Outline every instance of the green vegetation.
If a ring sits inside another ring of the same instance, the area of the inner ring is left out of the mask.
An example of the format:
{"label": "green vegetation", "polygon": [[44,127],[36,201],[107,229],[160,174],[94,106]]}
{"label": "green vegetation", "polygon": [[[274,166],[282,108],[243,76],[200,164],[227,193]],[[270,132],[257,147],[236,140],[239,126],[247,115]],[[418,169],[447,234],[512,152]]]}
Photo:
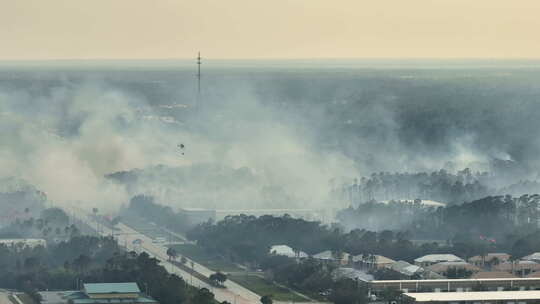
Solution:
{"label": "green vegetation", "polygon": [[229,278],[230,280],[235,282],[260,295],[272,295],[272,299],[279,301],[286,301],[303,302],[307,301],[306,298],[300,296],[286,288],[278,286],[257,275],[249,275],[238,274],[234,275],[230,275]]}
{"label": "green vegetation", "polygon": [[73,290],[78,288],[76,281],[91,282],[122,282],[133,281],[138,283],[140,287],[147,284],[150,295],[163,304],[179,304],[183,303],[204,304],[214,304],[213,293],[191,287],[180,277],[169,274],[157,259],[149,257],[147,253],[122,252],[114,239],[107,237],[79,236],[56,244],[52,243],[47,247],[37,246],[33,248],[26,246],[12,246],[0,245],[0,286],[4,288],[22,290],[35,302],[39,302],[40,298],[36,290]]}
{"label": "green vegetation", "polygon": [[[491,252],[509,252],[515,260],[540,249],[540,231],[537,224],[540,219],[540,195],[524,195],[519,197],[503,196],[486,197],[469,203],[442,208],[425,210],[418,206],[372,203],[364,204],[355,209],[347,209],[340,214],[340,218],[356,219],[360,223],[364,217],[371,216],[376,220],[380,213],[394,214],[396,219],[402,214],[408,214],[415,218],[407,229],[398,231],[385,230],[378,232],[361,229],[354,229],[346,232],[339,226],[326,226],[319,223],[285,216],[280,217],[266,216],[257,217],[244,215],[230,216],[216,223],[203,223],[188,232],[187,236],[208,252],[217,254],[237,263],[248,263],[252,265],[261,265],[268,257],[269,248],[273,245],[286,244],[295,250],[313,254],[327,250],[367,256],[378,254],[397,260],[403,260],[411,262],[416,258],[427,254],[450,253],[466,258]],[[414,237],[424,236],[432,239],[443,238],[448,242],[415,244],[410,239]],[[417,210],[419,217],[413,216]]]}
{"label": "green vegetation", "polygon": [[171,230],[182,233],[186,231],[193,226],[189,221],[189,219],[181,214],[173,211],[171,207],[161,205],[154,203],[154,199],[152,196],[138,195],[131,198],[128,208],[123,210],[122,217],[138,216],[150,222],[158,223]]}
{"label": "green vegetation", "polygon": [[68,239],[79,235],[80,233],[79,227],[73,224],[70,225],[68,216],[62,209],[56,208],[49,208],[41,211],[39,217],[35,218],[30,216],[30,212],[28,209],[28,216],[21,218],[17,218],[7,226],[5,226],[0,229],[0,236],[3,238],[41,238],[55,242]]}
{"label": "green vegetation", "polygon": [[[38,293],[34,292],[33,294],[22,293],[18,293],[17,296],[17,298],[24,304],[35,304],[40,302],[40,296]],[[10,301],[15,304],[18,303],[15,298],[12,297],[14,296],[10,296]]]}

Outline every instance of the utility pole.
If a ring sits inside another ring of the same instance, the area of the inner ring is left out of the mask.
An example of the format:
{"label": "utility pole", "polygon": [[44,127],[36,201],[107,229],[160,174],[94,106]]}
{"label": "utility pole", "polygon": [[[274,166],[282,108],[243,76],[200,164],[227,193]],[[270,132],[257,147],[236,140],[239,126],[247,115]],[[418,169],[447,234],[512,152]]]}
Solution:
{"label": "utility pole", "polygon": [[190,273],[190,278],[191,284],[193,287],[193,278],[194,266],[194,262],[192,261],[190,262],[191,266],[192,269]]}

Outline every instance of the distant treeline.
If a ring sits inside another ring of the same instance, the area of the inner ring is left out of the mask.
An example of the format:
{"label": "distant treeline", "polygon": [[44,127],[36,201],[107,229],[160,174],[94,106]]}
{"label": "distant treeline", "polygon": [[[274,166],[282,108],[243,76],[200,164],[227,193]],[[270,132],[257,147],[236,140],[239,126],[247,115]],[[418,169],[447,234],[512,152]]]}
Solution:
{"label": "distant treeline", "polygon": [[406,230],[413,239],[428,239],[447,240],[469,238],[473,240],[482,237],[488,238],[496,243],[506,242],[508,244],[511,240],[510,236],[522,235],[534,232],[538,229],[540,195],[524,195],[517,197],[507,196],[491,196],[463,204],[436,208],[423,206],[419,203],[412,204],[395,202],[386,204],[373,202],[361,204],[356,208],[350,208],[340,211],[337,216],[339,221],[348,228],[372,228],[374,224],[378,224],[377,228]]}
{"label": "distant treeline", "polygon": [[465,169],[454,174],[450,173],[445,170],[441,170],[432,172],[408,173],[390,173],[386,172],[374,173],[369,177],[363,177],[359,180],[355,179],[352,184],[338,185],[333,184],[333,196],[348,201],[355,206],[363,202],[374,200],[378,201],[414,199],[418,198],[450,203],[460,203],[484,197],[493,192],[488,187],[487,182],[490,177],[488,173],[484,172],[478,172],[474,173],[469,169]]}
{"label": "distant treeline", "polygon": [[350,183],[338,183],[335,179],[332,183],[332,194],[334,198],[349,202],[350,205],[355,206],[367,201],[411,200],[418,199],[432,200],[452,204],[458,204],[479,199],[491,195],[504,195],[508,194],[515,195],[520,195],[533,192],[534,193],[540,190],[540,182],[526,180],[514,181],[504,175],[504,170],[500,168],[499,160],[496,173],[480,172],[474,172],[468,168],[454,173],[444,170],[429,172],[407,173],[392,173],[386,172],[374,173],[369,176],[354,180]]}
{"label": "distant treeline", "polygon": [[177,232],[184,233],[195,225],[190,222],[189,218],[182,214],[174,211],[171,207],[158,204],[154,202],[154,198],[152,196],[142,195],[138,195],[131,198],[130,202],[127,208],[123,209],[121,212],[121,216],[129,222],[130,216],[136,216],[144,219],[150,222],[158,223],[162,226]]}

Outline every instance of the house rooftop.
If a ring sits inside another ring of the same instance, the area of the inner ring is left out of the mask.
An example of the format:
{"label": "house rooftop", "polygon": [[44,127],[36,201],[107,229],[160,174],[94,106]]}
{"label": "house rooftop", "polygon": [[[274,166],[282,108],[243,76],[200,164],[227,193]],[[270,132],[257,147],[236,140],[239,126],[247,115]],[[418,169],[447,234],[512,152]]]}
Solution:
{"label": "house rooftop", "polygon": [[528,255],[522,258],[524,260],[540,260],[540,252],[535,252],[535,253]]}
{"label": "house rooftop", "polygon": [[506,253],[488,253],[488,254],[482,257],[481,255],[474,256],[470,258],[469,259],[470,262],[479,262],[484,261],[489,262],[496,258],[501,262],[502,262],[506,261],[510,259],[510,255]]}
{"label": "house rooftop", "polygon": [[328,250],[321,252],[317,254],[313,255],[313,258],[318,259],[324,259],[322,260],[330,259],[334,259],[334,255],[333,255],[332,251]]}
{"label": "house rooftop", "polygon": [[332,251],[328,250],[327,250],[314,255],[313,254],[313,258],[321,260],[331,260],[348,259],[349,255],[349,254],[345,252],[341,252],[341,258],[336,258],[336,256]]}
{"label": "house rooftop", "polygon": [[342,268],[337,268],[333,273],[334,277],[339,278],[348,278],[350,279],[363,281],[366,282],[371,281],[375,278],[372,275],[367,273],[363,271],[352,268],[346,267],[340,267]]}
{"label": "house rooftop", "polygon": [[294,257],[307,258],[308,256],[309,255],[302,251],[298,251],[298,256],[297,253],[290,246],[284,245],[273,245],[270,249],[270,253],[272,254],[285,256],[290,257]]}
{"label": "house rooftop", "polygon": [[414,261],[418,263],[431,262],[435,263],[440,262],[453,262],[462,261],[464,260],[460,258],[455,255],[451,254],[430,254],[418,258],[414,260]]}
{"label": "house rooftop", "polygon": [[381,255],[374,255],[370,257],[363,257],[365,256],[361,254],[352,257],[353,262],[363,262],[371,264],[371,263],[376,264],[391,264],[397,262],[389,258],[385,257]]}
{"label": "house rooftop", "polygon": [[136,283],[132,282],[126,283],[84,283],[84,289],[87,294],[101,294],[122,293],[140,293],[140,290]]}
{"label": "house rooftop", "polygon": [[410,276],[416,273],[416,272],[423,271],[423,268],[420,267],[416,265],[411,264],[405,261],[400,260],[388,266],[390,268],[393,270],[409,276]]}
{"label": "house rooftop", "polygon": [[517,277],[510,273],[505,271],[484,271],[473,274],[470,279],[484,279],[491,278],[495,279],[500,278],[517,278]]}
{"label": "house rooftop", "polygon": [[451,268],[462,268],[471,271],[480,271],[480,268],[478,267],[463,261],[457,261],[453,262],[442,262],[434,264],[431,265],[427,267],[430,270],[437,272],[442,272],[446,271]]}

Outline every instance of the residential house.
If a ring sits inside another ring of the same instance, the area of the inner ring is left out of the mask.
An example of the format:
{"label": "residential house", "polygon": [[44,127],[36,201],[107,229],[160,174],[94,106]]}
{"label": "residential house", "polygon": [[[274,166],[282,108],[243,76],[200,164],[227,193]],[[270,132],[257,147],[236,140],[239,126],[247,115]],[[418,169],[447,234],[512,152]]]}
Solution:
{"label": "residential house", "polygon": [[522,260],[531,261],[535,262],[540,263],[540,252],[536,252],[534,253],[529,255],[522,258]]}
{"label": "residential house", "polygon": [[334,279],[347,278],[360,281],[367,282],[374,280],[374,278],[372,275],[360,270],[354,268],[346,267],[342,267],[335,269],[332,274],[332,275]]}
{"label": "residential house", "polygon": [[540,264],[533,261],[520,260],[522,261],[510,261],[503,263],[501,263],[493,267],[493,270],[498,271],[505,271],[517,275],[515,276],[524,277],[533,272],[540,271]]}
{"label": "residential house", "polygon": [[505,253],[489,253],[486,255],[480,255],[474,256],[468,259],[469,263],[470,263],[476,266],[484,268],[485,267],[490,268],[501,263],[502,263],[506,262],[510,260],[510,255]]}
{"label": "residential house", "polygon": [[516,276],[508,272],[504,271],[482,271],[475,273],[469,278],[474,279],[490,279],[509,278],[517,278]]}
{"label": "residential house", "polygon": [[378,269],[389,266],[394,263],[397,262],[389,258],[379,255],[356,255],[351,258],[352,263],[356,266],[360,268],[374,269]]}
{"label": "residential house", "polygon": [[416,265],[411,264],[405,261],[400,260],[387,266],[387,268],[388,268],[408,278],[412,278],[413,276],[417,275],[419,276],[424,270],[423,268]]}
{"label": "residential house", "polygon": [[430,254],[418,258],[414,260],[415,265],[423,267],[426,267],[435,264],[443,262],[464,262],[464,260],[452,254]]}
{"label": "residential house", "polygon": [[427,269],[431,271],[435,272],[439,274],[446,274],[449,270],[453,268],[456,269],[463,269],[467,271],[474,272],[472,273],[478,272],[481,270],[479,267],[475,266],[464,261],[457,261],[453,262],[442,262],[428,266]]}
{"label": "residential house", "polygon": [[347,265],[349,262],[350,256],[351,255],[345,252],[333,252],[329,250],[328,250],[321,252],[312,256],[315,259],[319,260],[319,261],[336,263],[342,265]]}

